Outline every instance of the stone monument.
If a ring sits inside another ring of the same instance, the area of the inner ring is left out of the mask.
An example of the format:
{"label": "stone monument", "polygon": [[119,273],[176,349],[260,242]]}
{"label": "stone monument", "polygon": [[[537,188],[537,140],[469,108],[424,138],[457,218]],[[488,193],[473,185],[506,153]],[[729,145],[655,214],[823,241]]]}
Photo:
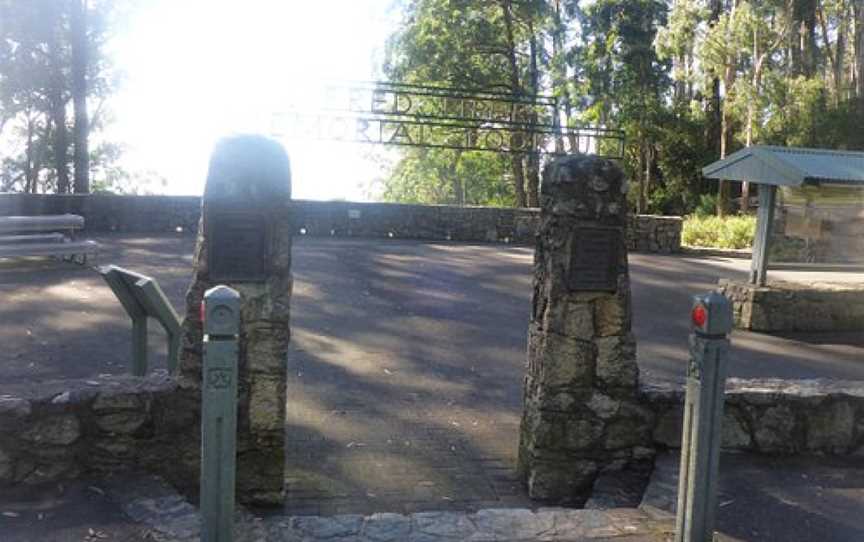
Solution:
{"label": "stone monument", "polygon": [[626,185],[621,169],[611,161],[591,156],[576,155],[557,159],[544,169],[541,197],[541,211],[534,262],[534,290],[528,336],[527,373],[524,384],[524,410],[520,430],[519,469],[532,499],[581,506],[590,495],[593,483],[601,473],[622,469],[652,456],[650,441],[651,413],[637,404],[638,375],[635,340],[631,332],[631,302],[625,231],[627,214]]}
{"label": "stone monument", "polygon": [[280,505],[284,499],[286,376],[286,358],[289,339],[289,303],[292,289],[291,262],[292,223],[290,210],[291,190],[289,160],[281,145],[264,137],[248,135],[228,138],[218,143],[212,155],[202,205],[202,214],[194,257],[194,279],[186,297],[187,309],[183,325],[184,341],[180,364],[180,384],[200,397],[202,358],[202,327],[200,309],[204,291],[219,284],[230,286],[241,294],[238,376],[237,497],[240,502],[261,505]]}

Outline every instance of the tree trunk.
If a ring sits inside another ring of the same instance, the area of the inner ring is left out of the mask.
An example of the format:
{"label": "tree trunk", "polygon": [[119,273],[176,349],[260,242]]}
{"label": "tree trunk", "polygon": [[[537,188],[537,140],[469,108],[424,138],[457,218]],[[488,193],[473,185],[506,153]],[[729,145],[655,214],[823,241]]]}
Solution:
{"label": "tree trunk", "polygon": [[641,209],[640,213],[648,213],[648,200],[651,192],[653,160],[654,156],[654,150],[652,145],[649,142],[646,147],[645,169],[644,178],[642,200]]}
{"label": "tree trunk", "polygon": [[686,80],[688,69],[686,57],[686,53],[682,53],[674,58],[673,62],[676,70],[684,73],[685,79],[679,79],[674,81],[673,88],[673,104],[680,105],[686,102],[687,92],[687,80]]}
{"label": "tree trunk", "polygon": [[685,74],[687,82],[686,90],[687,105],[694,99],[693,75],[694,69],[694,54],[691,47],[686,56],[686,69]]}
{"label": "tree trunk", "polygon": [[[540,162],[539,149],[534,147],[533,140],[531,147],[532,151],[527,157],[527,165],[526,169],[527,179],[527,207],[539,207]],[[531,92],[535,97],[539,92],[539,74],[537,58],[537,42],[532,18],[528,18],[530,65],[530,78]],[[530,121],[536,125],[538,121],[537,112],[532,109]]]}
{"label": "tree trunk", "polygon": [[791,22],[789,41],[791,55],[792,75],[804,75],[808,77],[813,76],[818,66],[818,53],[815,41],[816,13],[817,0],[788,0],[786,6]]}
{"label": "tree trunk", "polygon": [[73,0],[72,5],[71,30],[72,36],[72,53],[71,60],[72,82],[71,86],[74,111],[74,155],[73,159],[74,167],[74,193],[90,193],[88,137],[89,139],[89,121],[87,109],[87,82],[86,77],[88,61],[87,48],[88,47],[86,18],[87,0]]}
{"label": "tree trunk", "polygon": [[53,154],[57,185],[57,193],[64,194],[69,192],[68,149],[68,131],[66,125],[66,105],[61,95],[61,92],[54,91],[51,100],[51,118],[54,130],[53,133]]}
{"label": "tree trunk", "polygon": [[[732,90],[737,76],[736,70],[737,58],[727,58],[723,76],[724,90],[725,95],[723,101],[721,117],[720,144],[720,159],[725,158],[728,150],[728,144],[731,134],[731,127],[730,112],[733,94]],[[718,189],[717,216],[722,217],[726,215],[729,209],[730,197],[730,181],[724,180],[720,180]],[[737,1],[734,1],[731,8],[733,16],[737,6]]]}
{"label": "tree trunk", "polygon": [[639,186],[637,199],[636,200],[636,214],[643,214],[646,204],[646,189],[648,170],[647,165],[647,147],[644,143],[640,145],[638,165]]}
{"label": "tree trunk", "polygon": [[[709,104],[710,112],[705,134],[708,147],[720,152],[721,129],[722,121],[720,87],[720,78],[718,74],[712,72],[711,87],[711,96]],[[719,18],[722,11],[722,0],[712,0],[709,25],[713,26]]]}
{"label": "tree trunk", "polygon": [[516,207],[527,207],[527,202],[525,188],[525,184],[523,164],[521,154],[511,154],[511,167],[513,175],[516,203]]}
{"label": "tree trunk", "polygon": [[[731,98],[731,94],[730,90],[734,82],[735,77],[733,68],[730,66],[725,69],[724,84],[726,93],[722,107],[720,139],[720,159],[726,158],[727,153],[728,141],[731,135],[730,107]],[[724,180],[719,181],[717,208],[717,216],[722,217],[726,215],[729,208],[730,194],[730,181]]]}
{"label": "tree trunk", "polygon": [[805,63],[805,75],[811,77],[815,74],[820,65],[819,52],[816,42],[816,9],[818,0],[804,0],[804,13],[803,21],[804,25],[803,42],[803,55]]}
{"label": "tree trunk", "polygon": [[845,92],[844,77],[844,64],[846,57],[846,45],[848,38],[848,18],[849,12],[846,3],[842,1],[841,6],[841,14],[840,25],[838,29],[838,34],[835,53],[837,60],[834,70],[834,74],[836,93],[838,103],[847,99],[849,93]]}
{"label": "tree trunk", "polygon": [[461,178],[454,174],[451,182],[454,193],[454,198],[456,205],[461,206],[465,206],[465,197],[463,183]]}
{"label": "tree trunk", "polygon": [[[514,95],[523,95],[516,56],[513,28],[512,5],[511,0],[501,0],[500,4],[505,24],[506,54],[510,70],[509,75],[510,79],[511,91]],[[511,161],[517,207],[525,207],[527,203],[525,188],[525,175],[522,152],[512,154]],[[510,136],[511,148],[521,149],[523,145],[522,135],[515,133]]]}
{"label": "tree trunk", "polygon": [[[731,127],[730,112],[732,97],[731,89],[734,84],[735,76],[734,68],[731,65],[726,67],[724,78],[725,94],[722,109],[721,122],[720,145],[720,160],[726,157],[728,149],[728,143],[731,136]],[[729,209],[730,197],[730,181],[720,179],[719,183],[717,207],[717,216],[724,217]]]}
{"label": "tree trunk", "polygon": [[854,64],[855,86],[855,92],[860,112],[864,115],[864,7],[861,3],[853,2],[854,20]]}
{"label": "tree trunk", "polygon": [[539,153],[532,153],[527,158],[526,170],[527,178],[527,198],[526,205],[529,207],[539,207],[539,190],[540,168],[540,157]]}
{"label": "tree trunk", "polygon": [[447,201],[451,201],[460,206],[465,206],[465,189],[462,178],[458,176],[458,165],[461,158],[462,150],[455,150],[455,155],[453,161],[447,165],[444,173],[445,177],[450,179],[451,186],[453,191],[453,200],[448,199]]}
{"label": "tree trunk", "polygon": [[817,17],[821,28],[821,32],[823,40],[823,48],[829,60],[832,74],[833,91],[833,98],[832,102],[836,107],[843,99],[842,91],[844,86],[843,82],[847,20],[847,11],[845,2],[841,2],[839,6],[839,22],[837,32],[836,44],[833,50],[830,42],[828,29],[824,10],[821,5],[817,6]]}
{"label": "tree trunk", "polygon": [[[562,21],[560,0],[554,0],[554,6],[552,32],[552,56],[553,60],[552,67],[553,89],[560,94],[562,100],[556,101],[555,124],[560,130],[560,112],[558,105],[563,105],[567,127],[569,127],[570,116],[571,112],[570,107],[569,92],[566,86],[566,67],[560,58],[564,47],[565,29]],[[563,136],[560,131],[556,134],[555,149],[557,153],[564,153],[566,149]]]}
{"label": "tree trunk", "polygon": [[34,121],[31,115],[28,112],[27,121],[27,139],[25,155],[26,162],[25,167],[25,180],[24,193],[33,193],[36,183],[33,165],[34,161],[33,136],[34,138]]}
{"label": "tree trunk", "polygon": [[[761,92],[761,79],[764,63],[771,51],[770,46],[768,51],[760,52],[758,45],[758,27],[754,28],[753,53],[754,64],[751,82],[753,95],[747,100],[747,120],[745,140],[745,146],[750,147],[753,143],[753,134],[755,118],[756,103]],[[744,181],[741,186],[742,191],[741,196],[741,212],[747,212],[750,208],[750,182]]]}
{"label": "tree trunk", "polygon": [[61,194],[69,192],[68,149],[68,132],[66,124],[66,99],[64,95],[66,84],[63,68],[62,50],[59,38],[62,28],[59,13],[55,12],[53,24],[48,34],[47,51],[50,56],[50,65],[51,72],[49,82],[50,87],[47,92],[50,121],[53,127],[53,136],[52,140],[54,169],[56,173],[56,191]]}
{"label": "tree trunk", "polygon": [[[755,26],[753,32],[753,57],[755,64],[751,81],[751,88],[752,94],[747,101],[747,111],[745,143],[745,147],[751,147],[753,139],[753,127],[756,103],[755,103],[759,93],[759,86],[761,66],[761,61],[759,48],[758,33],[759,27]],[[749,209],[749,182],[743,180],[741,188],[741,211],[746,213]]]}

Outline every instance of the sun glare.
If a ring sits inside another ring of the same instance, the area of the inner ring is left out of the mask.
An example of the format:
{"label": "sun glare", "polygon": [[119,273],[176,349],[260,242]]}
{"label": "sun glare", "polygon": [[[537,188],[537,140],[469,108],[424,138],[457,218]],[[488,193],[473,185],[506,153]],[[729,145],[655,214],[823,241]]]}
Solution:
{"label": "sun glare", "polygon": [[[124,75],[121,89],[112,100],[113,123],[103,137],[128,145],[122,164],[131,170],[164,177],[167,185],[150,189],[169,194],[200,194],[203,188],[209,154],[216,140],[225,135],[241,132],[267,133],[274,113],[290,108],[308,110],[309,89],[329,80],[375,80],[386,38],[394,26],[390,0],[357,0],[326,3],[312,2],[190,0],[182,2],[163,0],[141,5],[112,44],[110,54]],[[368,158],[372,147],[357,144],[285,139],[284,143],[292,161],[294,198],[365,200],[370,182],[380,173],[377,165]]]}

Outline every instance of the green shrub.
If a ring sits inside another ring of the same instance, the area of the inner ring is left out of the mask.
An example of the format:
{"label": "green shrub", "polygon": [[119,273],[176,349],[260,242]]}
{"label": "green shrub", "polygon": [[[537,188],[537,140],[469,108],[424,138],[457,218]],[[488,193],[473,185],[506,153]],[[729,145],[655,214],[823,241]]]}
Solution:
{"label": "green shrub", "polygon": [[682,234],[682,243],[691,246],[730,249],[746,249],[752,246],[756,228],[756,217],[751,215],[728,216],[723,218],[712,216],[704,216],[692,215],[685,218]]}
{"label": "green shrub", "polygon": [[701,194],[699,197],[699,202],[694,210],[695,215],[702,217],[707,217],[712,216],[716,213],[717,201],[717,195],[712,193],[713,194]]}

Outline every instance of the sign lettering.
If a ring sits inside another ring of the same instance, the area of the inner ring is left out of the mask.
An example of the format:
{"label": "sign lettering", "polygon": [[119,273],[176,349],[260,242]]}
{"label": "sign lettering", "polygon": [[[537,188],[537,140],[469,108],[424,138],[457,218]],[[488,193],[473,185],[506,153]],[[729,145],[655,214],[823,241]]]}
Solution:
{"label": "sign lettering", "polygon": [[616,291],[619,268],[619,251],[621,240],[621,233],[618,229],[604,228],[581,228],[573,233],[568,280],[568,288],[573,291]]}
{"label": "sign lettering", "polygon": [[237,282],[266,280],[269,268],[269,234],[266,217],[262,213],[235,209],[227,209],[211,205],[205,218],[210,240],[208,257],[209,273],[212,281],[222,281]]}
{"label": "sign lettering", "polygon": [[624,137],[622,132],[603,127],[575,126],[561,127],[557,100],[554,96],[512,94],[464,89],[378,82],[343,86],[326,86],[319,94],[323,99],[323,111],[313,114],[297,111],[279,112],[272,116],[271,136],[295,139],[313,139],[511,153],[562,154],[580,152],[621,159],[624,151]]}

